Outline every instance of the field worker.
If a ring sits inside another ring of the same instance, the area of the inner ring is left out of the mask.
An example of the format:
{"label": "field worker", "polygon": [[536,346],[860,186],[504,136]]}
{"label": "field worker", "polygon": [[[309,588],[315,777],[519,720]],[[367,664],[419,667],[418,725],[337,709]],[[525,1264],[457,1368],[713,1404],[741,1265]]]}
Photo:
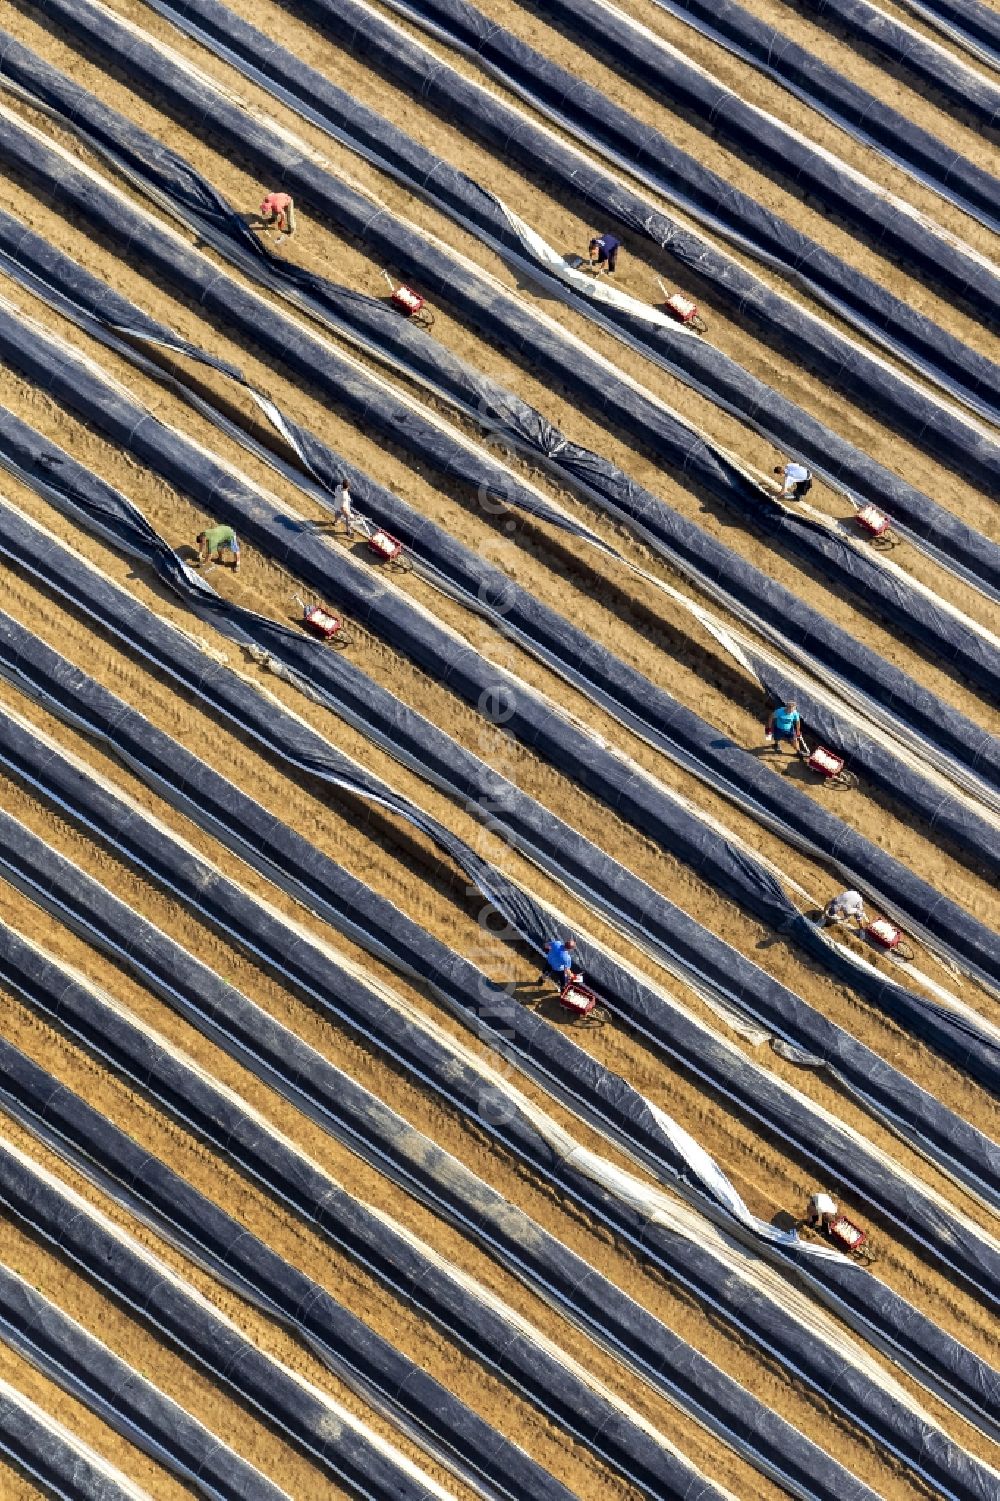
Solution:
{"label": "field worker", "polygon": [[777,466],[773,471],[775,475],[781,477],[780,497],[784,499],[802,500],[812,487],[812,476],[810,472],[805,466],[794,462],[781,466]]}
{"label": "field worker", "polygon": [[224,549],[231,560],[234,573],[240,568],[240,545],[233,528],[225,525],[215,525],[208,530],[198,533],[196,540],[199,546],[199,563],[203,565],[207,562],[222,563],[226,561],[221,555]]}
{"label": "field worker", "polygon": [[864,926],[866,922],[863,897],[857,890],[847,890],[832,899],[824,910],[824,924],[839,925],[853,919],[859,928]]}
{"label": "field worker", "polygon": [[352,499],[347,477],[342,475],[334,491],[335,509],[332,530],[336,530],[337,524],[343,520],[348,538],[354,536]]}
{"label": "field worker", "polygon": [[574,963],[576,943],[572,937],[562,940],[557,938],[549,941],[543,946],[546,959],[546,966],[540,978],[540,984],[547,979],[554,979],[561,991],[576,975]]}
{"label": "field worker", "polygon": [[808,1212],[805,1223],[819,1230],[826,1231],[830,1223],[838,1217],[839,1211],[837,1204],[830,1195],[821,1190],[810,1196],[808,1203]]}
{"label": "field worker", "polygon": [[260,216],[266,227],[275,226],[279,232],[279,240],[284,233],[291,237],[295,230],[295,216],[293,199],[288,193],[274,192],[265,196],[260,206]]}
{"label": "field worker", "polygon": [[802,755],[805,750],[801,735],[801,721],[795,700],[789,700],[787,704],[780,704],[772,712],[769,718],[766,731],[777,754],[781,754],[780,744],[784,740],[790,741],[796,753]]}
{"label": "field worker", "polygon": [[596,269],[595,274],[615,274],[621,242],[610,233],[593,236],[589,242],[588,249],[590,265]]}

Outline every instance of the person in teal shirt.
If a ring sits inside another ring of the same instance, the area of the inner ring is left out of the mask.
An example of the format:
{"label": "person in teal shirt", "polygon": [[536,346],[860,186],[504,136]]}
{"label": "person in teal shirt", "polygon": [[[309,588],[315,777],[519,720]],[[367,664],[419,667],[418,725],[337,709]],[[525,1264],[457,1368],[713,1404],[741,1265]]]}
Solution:
{"label": "person in teal shirt", "polygon": [[787,704],[780,705],[773,710],[768,721],[767,732],[775,752],[781,754],[780,746],[783,740],[789,741],[798,755],[805,754],[801,733],[801,723],[795,700],[790,700]]}

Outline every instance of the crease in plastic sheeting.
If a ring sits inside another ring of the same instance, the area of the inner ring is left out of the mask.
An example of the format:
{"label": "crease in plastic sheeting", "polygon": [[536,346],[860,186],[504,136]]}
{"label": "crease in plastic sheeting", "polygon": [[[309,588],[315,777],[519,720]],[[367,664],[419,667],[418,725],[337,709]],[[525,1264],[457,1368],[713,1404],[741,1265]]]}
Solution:
{"label": "crease in plastic sheeting", "polygon": [[[1000,228],[995,206],[1000,199],[1000,183],[987,172],[819,58],[733,2],[722,8],[692,0],[654,0],[655,4],[735,55],[910,176],[994,231]],[[766,160],[772,163],[783,146],[790,171],[816,188],[823,184],[824,167],[835,183],[855,184],[861,194],[880,198],[898,213],[916,218],[929,232],[941,234],[965,253],[972,249],[957,236],[947,234],[931,217],[885,189],[804,134],[742,98],[668,42],[604,0],[583,0],[571,10],[576,26],[620,58],[624,47],[642,55],[643,73],[660,94],[679,82],[685,101],[695,100],[699,115],[731,108],[737,119],[737,139],[745,144],[756,123],[767,137]],[[565,19],[569,7],[556,1],[553,12]]]}
{"label": "crease in plastic sheeting", "polygon": [[[270,400],[250,387],[246,387],[254,396],[258,403],[289,441],[293,442],[298,452],[312,472],[322,478],[325,467],[327,473],[327,484],[331,484],[333,475],[331,465],[339,472],[343,466],[338,458],[330,456],[327,450],[308,433],[287,421]],[[137,327],[147,328],[150,332],[150,337],[160,344],[167,344],[171,341],[169,333],[151,320],[143,319]],[[225,367],[219,362],[214,362],[211,357],[202,355],[203,362],[213,365],[244,384],[242,375],[232,367]],[[841,955],[836,958],[841,972],[858,974],[858,966],[852,964],[850,959]],[[733,786],[730,790],[730,795],[735,795],[738,801],[745,802],[745,792]],[[181,352],[198,354],[190,344],[180,341]],[[959,956],[954,946],[947,948],[949,940],[946,936],[944,941],[948,952],[957,960]],[[407,539],[412,545],[415,539],[419,545],[420,539],[406,533]],[[672,746],[669,741],[665,746],[661,741],[660,748],[667,749],[669,755]],[[814,941],[810,940],[814,952],[821,952]],[[744,860],[744,876],[751,869]],[[360,476],[360,482],[363,486],[368,483],[364,476]],[[394,501],[396,511],[400,512],[401,503]],[[475,599],[481,597],[481,588],[476,590]],[[398,528],[399,522],[398,516],[392,523]],[[785,917],[791,920],[790,908]],[[384,491],[382,497],[383,503],[387,503]],[[506,623],[509,631],[511,623],[508,618]],[[239,437],[240,433],[237,428],[234,435]],[[943,940],[938,936],[936,941],[940,944]],[[438,533],[439,544],[442,539]],[[504,586],[509,587],[504,579]],[[954,930],[954,922],[950,926]],[[425,523],[424,530],[428,530]],[[783,819],[780,826],[784,826]]]}
{"label": "crease in plastic sheeting", "polygon": [[[176,560],[171,553],[169,549],[163,547],[162,543],[158,543],[159,552],[153,552],[153,557],[157,557],[161,558],[161,564],[167,572],[165,575],[169,579],[173,578],[174,584],[176,584],[176,577],[177,573]],[[276,627],[269,623],[266,628],[269,629],[269,638],[273,645],[273,639],[277,638],[286,645],[290,644],[293,634],[283,627]],[[341,695],[335,695],[335,705],[333,705],[336,711],[341,711],[344,706],[344,700]],[[869,1070],[865,1070],[861,1079],[854,1079],[854,1088],[858,1088],[860,1083],[868,1076]],[[143,524],[140,528],[141,533],[146,534],[148,530],[154,538],[156,533],[152,533],[152,529]],[[420,772],[426,772],[426,768],[417,757],[416,768]],[[312,653],[311,662],[317,662],[318,658],[318,653]],[[296,636],[293,637],[297,647],[302,648],[302,644]],[[656,941],[660,944],[664,943],[664,938],[661,933]],[[919,1118],[925,1118],[925,1109],[921,1108],[919,1114]],[[130,503],[125,503],[126,508],[130,514],[134,508],[128,505]],[[396,737],[395,750],[397,755],[399,750],[398,741],[398,737]],[[898,1089],[892,1092],[894,1101],[898,1095]],[[45,464],[45,473],[50,473],[50,467]],[[47,444],[42,444],[48,452],[51,446]],[[363,723],[362,728],[369,729],[368,723]],[[245,612],[241,613],[239,618],[245,618]],[[26,475],[30,477],[32,471],[28,470]],[[217,617],[219,620],[224,621],[226,617]],[[8,422],[8,433],[11,428],[11,423]],[[773,1021],[769,1017],[769,1024],[773,1026]],[[100,491],[104,496],[106,487]],[[256,621],[259,628],[261,625],[260,621]],[[8,444],[8,450],[11,450],[11,444]],[[685,962],[689,966],[691,959]],[[762,1015],[758,1011],[756,1015]],[[79,484],[76,488],[80,488]],[[428,732],[431,732],[428,727]],[[451,763],[449,762],[449,768]],[[884,1110],[884,1101],[883,1108]]]}
{"label": "crease in plastic sheeting", "polygon": [[[855,474],[855,480],[869,497],[883,503],[887,498],[895,515],[910,518],[909,535],[927,550],[940,562],[957,569],[975,585],[978,576],[976,569],[986,566],[985,559],[976,565],[974,556],[977,548],[981,550],[987,547],[986,542],[924,496],[909,490],[904,481],[864,459],[865,470]],[[112,143],[108,142],[107,128],[94,113],[93,103],[88,110],[83,91],[76,89],[73,97],[75,102],[67,116],[65,104],[62,111],[67,123],[98,149],[124,167],[131,180],[140,182],[161,205],[168,208],[185,223],[185,215],[179,213],[179,204],[171,201],[170,194],[150,180],[151,169],[148,152],[131,148],[131,156],[123,157],[121,153],[126,149],[124,137],[131,141],[141,134],[136,127],[118,118]],[[199,193],[186,205],[185,213],[204,220],[210,240],[218,246],[228,241],[230,255],[238,240],[241,261],[249,256],[253,263],[253,275],[264,276],[266,254],[260,246],[250,249],[246,241],[252,237],[245,224],[233,225],[233,212],[226,207],[220,219],[217,208],[207,217],[204,205],[205,193]],[[71,85],[53,70],[41,65],[26,68],[16,64],[25,52],[15,43],[8,41],[5,60],[7,72],[16,71],[20,82],[13,86],[40,100],[44,109],[55,109],[55,102]],[[930,415],[925,412],[916,429],[918,437],[930,426],[934,428],[936,448],[955,436],[959,418],[953,411],[946,423],[935,425]],[[985,438],[982,434],[978,440],[970,438],[959,443],[955,453],[966,459],[980,451]],[[909,387],[900,409],[910,418],[915,403],[919,405],[921,398],[917,387]],[[822,464],[825,449],[842,442],[831,433],[827,433],[812,459],[813,464]],[[176,182],[171,186],[184,197],[184,188],[193,171],[187,163],[180,163],[179,188]],[[488,200],[482,190],[476,189],[474,195],[475,212],[481,217]],[[164,150],[154,143],[156,160],[165,178],[170,176],[163,164]],[[814,361],[817,333],[815,326],[807,343],[810,357]],[[924,536],[929,526],[941,533],[940,546]],[[279,270],[272,257],[266,273],[272,284]],[[865,475],[870,468],[875,489],[869,493],[865,488]],[[855,471],[863,457],[848,445],[844,454],[852,452]],[[295,277],[300,290],[308,278],[308,273],[296,272]],[[963,548],[972,571],[959,561],[959,547]],[[460,186],[468,180],[449,171],[449,175]],[[836,362],[837,371],[846,368],[842,351]],[[794,445],[794,437],[776,435],[783,446],[787,446],[786,438]],[[351,101],[352,106],[367,118],[377,119]],[[700,346],[689,342],[687,346],[692,358]],[[467,264],[464,269],[482,277],[483,272]],[[280,273],[285,279],[294,273],[285,265]],[[702,346],[702,357],[709,358],[712,353],[708,346]],[[273,80],[268,74],[261,79],[265,86],[272,86]],[[767,409],[770,403],[757,400],[755,408]],[[425,170],[418,175],[421,183],[429,178]],[[43,72],[46,82],[44,89],[38,74]],[[889,366],[883,372],[884,380],[890,377]],[[331,87],[321,78],[319,88]],[[621,329],[614,330],[619,337],[627,337]],[[476,233],[476,226],[470,222],[467,227]],[[835,471],[829,471],[827,478],[836,478]],[[883,389],[880,400],[885,404],[886,394]],[[400,338],[401,324],[393,337]],[[311,300],[315,303],[315,282]],[[447,257],[447,247],[439,247]],[[719,357],[727,367],[724,355]],[[450,290],[454,293],[454,277]],[[301,98],[298,106],[304,107]],[[743,372],[743,379],[750,378]],[[355,149],[361,149],[356,141]],[[355,308],[361,305],[355,300]],[[857,350],[851,358],[857,358]],[[391,134],[392,126],[386,128]],[[82,122],[85,114],[87,123]]]}
{"label": "crease in plastic sheeting", "polygon": [[77,1435],[4,1379],[0,1377],[0,1448],[19,1463],[48,1490],[68,1501],[156,1501],[152,1496],[89,1446]]}
{"label": "crease in plastic sheeting", "polygon": [[118,1433],[163,1464],[211,1501],[292,1501],[284,1491],[110,1349],[8,1267],[0,1265],[0,1327],[5,1341],[40,1371],[95,1412]]}
{"label": "crease in plastic sheeting", "polygon": [[[568,1164],[571,1159],[577,1159],[578,1155],[571,1143],[562,1138],[558,1138],[554,1142],[550,1135],[551,1146],[558,1151],[561,1144],[564,1149],[560,1160]],[[324,946],[311,935],[300,934],[300,947],[310,947],[318,952],[324,952]],[[476,1074],[483,1077],[483,1065],[481,1060],[470,1060],[470,1066]],[[440,1029],[434,1024],[423,1019],[422,1030],[437,1034]],[[464,1052],[468,1049],[463,1049],[452,1040],[450,1047],[454,1052],[457,1045],[459,1052]],[[418,1016],[414,1015],[410,1018],[417,1022]],[[205,862],[198,862],[201,866]],[[411,1006],[406,1009],[411,1011]],[[259,909],[260,904],[256,904]],[[286,922],[285,926],[289,926]]]}
{"label": "crease in plastic sheeting", "polygon": [[[277,1076],[294,1056],[294,1078],[316,1088],[316,1066],[324,1082],[305,1098],[314,1103],[313,1115],[330,1130],[331,1110],[314,1104],[332,1089],[337,1121],[344,1119],[344,1103],[359,1102],[347,1114],[347,1141],[357,1151],[357,1127],[350,1124],[359,1115],[365,1144],[383,1143],[367,1159],[467,1230],[471,1221],[475,1230],[532,1287],[591,1336],[595,1335],[594,1318],[579,1305],[581,1288],[589,1289],[588,1305],[600,1311],[601,1321],[595,1337],[686,1410],[691,1406],[701,1422],[746,1454],[754,1426],[743,1409],[720,1423],[718,1397],[735,1396],[742,1405],[752,1401],[744,1391],[603,1279],[442,1151],[433,1147],[352,1079],[344,1075],[214,975],[207,971],[208,982],[193,985],[195,1024],[204,1026],[206,989],[213,991],[212,1015],[218,1010],[231,1037],[232,1018],[239,1013],[252,1048],[250,1067],[260,1070],[256,1044],[262,1034],[274,1039]],[[764,1450],[749,1446],[756,1464],[788,1485],[794,1495],[811,1496],[814,1486],[796,1484],[788,1467],[790,1432],[804,1448],[812,1447],[778,1418],[781,1430]],[[191,1019],[192,1009],[173,987],[178,961],[194,971],[205,968],[155,929],[158,945],[173,957],[170,979],[156,981],[156,988]],[[88,877],[80,876],[87,888],[98,892],[104,909],[117,910],[122,904]],[[33,847],[40,845],[49,864],[62,870],[70,863],[23,830]],[[624,1310],[617,1335],[610,1332],[604,1317],[615,1302]],[[636,1318],[642,1326],[643,1346],[641,1356],[636,1348]],[[399,1142],[400,1131],[417,1143],[415,1152]],[[715,1406],[702,1409],[702,1398],[711,1390]],[[775,1464],[774,1454],[786,1455],[785,1467]],[[96,935],[84,923],[78,924],[91,940]],[[236,1055],[246,1062],[241,1043],[236,1041]],[[301,1108],[303,1102],[295,1088],[290,1095]],[[416,1165],[429,1170],[413,1180]],[[112,929],[117,938],[122,926],[114,922]],[[267,1070],[272,1049],[265,1049]],[[540,1263],[534,1253],[547,1251]],[[495,1238],[502,1228],[503,1244]]]}

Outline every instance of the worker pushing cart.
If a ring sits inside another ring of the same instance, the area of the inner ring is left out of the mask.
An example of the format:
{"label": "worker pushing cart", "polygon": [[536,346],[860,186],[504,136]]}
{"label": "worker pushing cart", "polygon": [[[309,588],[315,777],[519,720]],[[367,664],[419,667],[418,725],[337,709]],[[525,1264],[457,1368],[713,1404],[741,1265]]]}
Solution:
{"label": "worker pushing cart", "polygon": [[582,979],[582,972],[575,971],[574,967],[576,944],[575,939],[569,937],[565,939],[554,938],[545,943],[543,950],[546,960],[546,965],[540,977],[539,984],[549,980],[555,981],[561,992],[576,979]]}
{"label": "worker pushing cart", "polygon": [[787,704],[778,704],[770,715],[765,730],[765,744],[773,749],[776,754],[781,755],[781,741],[788,741],[799,756],[804,756],[808,754],[801,732],[801,720],[795,700],[789,700]]}

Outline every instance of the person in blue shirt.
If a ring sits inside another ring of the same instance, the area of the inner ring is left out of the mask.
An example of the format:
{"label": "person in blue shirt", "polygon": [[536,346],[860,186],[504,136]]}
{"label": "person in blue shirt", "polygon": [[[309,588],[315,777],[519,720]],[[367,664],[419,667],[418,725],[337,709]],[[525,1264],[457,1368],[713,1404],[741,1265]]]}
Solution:
{"label": "person in blue shirt", "polygon": [[540,978],[540,984],[549,979],[555,980],[561,992],[577,972],[574,968],[576,941],[571,937],[564,940],[556,938],[547,942],[543,949],[546,960],[546,966]]}
{"label": "person in blue shirt", "polygon": [[590,239],[588,248],[590,265],[595,268],[595,274],[615,274],[619,252],[622,242],[608,232]]}
{"label": "person in blue shirt", "polygon": [[768,721],[767,732],[776,754],[781,754],[781,742],[785,740],[789,741],[798,755],[806,754],[801,734],[801,723],[795,700],[789,700],[788,704],[781,704],[773,710]]}

